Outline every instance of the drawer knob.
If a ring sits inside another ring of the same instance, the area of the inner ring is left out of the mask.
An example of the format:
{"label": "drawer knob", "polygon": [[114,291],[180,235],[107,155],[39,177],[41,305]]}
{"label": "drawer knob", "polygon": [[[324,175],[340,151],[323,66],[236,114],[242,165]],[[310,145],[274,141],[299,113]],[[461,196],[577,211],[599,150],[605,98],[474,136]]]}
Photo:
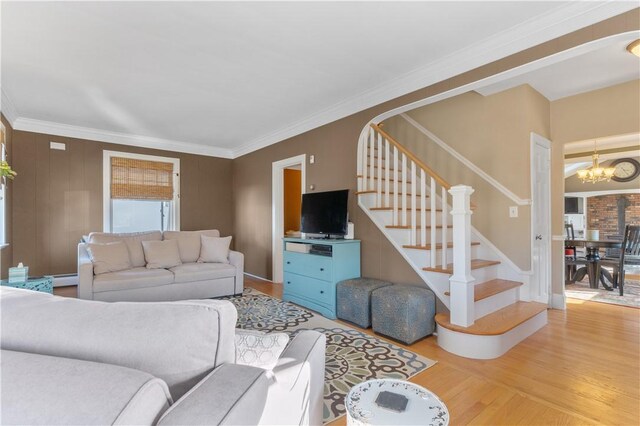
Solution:
{"label": "drawer knob", "polygon": [[320,271],[324,271],[324,268],[320,268]]}
{"label": "drawer knob", "polygon": [[320,293],[323,294],[324,294],[324,291],[321,290]]}
{"label": "drawer knob", "polygon": [[291,282],[289,281],[287,281],[287,284],[291,284]]}
{"label": "drawer knob", "polygon": [[289,264],[292,262],[288,261],[285,263]]}

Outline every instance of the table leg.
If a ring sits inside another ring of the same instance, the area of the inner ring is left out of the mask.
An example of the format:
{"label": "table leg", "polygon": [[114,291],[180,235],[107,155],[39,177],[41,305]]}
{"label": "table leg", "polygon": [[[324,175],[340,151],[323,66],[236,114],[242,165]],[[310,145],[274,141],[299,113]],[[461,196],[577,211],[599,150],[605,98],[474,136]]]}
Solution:
{"label": "table leg", "polygon": [[591,289],[597,289],[599,280],[600,272],[600,266],[599,262],[595,261],[590,261],[592,262],[588,262],[587,266],[589,278],[589,284]]}
{"label": "table leg", "polygon": [[612,284],[614,282],[613,278],[609,272],[606,269],[602,268],[601,269],[600,281],[602,285],[606,290],[611,291],[613,290],[613,287],[607,285],[606,280],[604,279],[608,279]]}

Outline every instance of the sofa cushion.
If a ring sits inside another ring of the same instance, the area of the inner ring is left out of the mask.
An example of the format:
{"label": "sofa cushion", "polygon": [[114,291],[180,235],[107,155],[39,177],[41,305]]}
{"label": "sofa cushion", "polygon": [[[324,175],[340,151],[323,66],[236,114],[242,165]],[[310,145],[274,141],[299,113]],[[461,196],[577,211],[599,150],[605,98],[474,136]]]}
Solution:
{"label": "sofa cushion", "polygon": [[0,365],[2,370],[1,381],[2,424],[59,425],[154,424],[169,407],[172,400],[165,382],[147,373],[133,369],[107,364],[21,352],[2,350]]}
{"label": "sofa cushion", "polygon": [[103,244],[93,243],[87,244],[87,250],[93,265],[93,272],[97,275],[112,272],[120,271],[132,268],[129,252],[125,243],[121,241]]}
{"label": "sofa cushion", "polygon": [[146,263],[147,261],[146,268],[150,269],[169,268],[176,266],[182,263],[181,261],[177,242],[174,240],[168,240],[166,241],[143,241],[142,243],[145,255]]}
{"label": "sofa cushion", "polygon": [[218,365],[235,361],[235,328],[237,313],[232,302],[221,300],[198,300],[171,302],[118,302],[110,303],[67,298],[27,290],[4,287],[0,288],[1,329],[0,346],[3,349],[100,362],[138,369],[161,379],[167,383],[175,401]]}
{"label": "sofa cushion", "polygon": [[205,235],[201,235],[201,248],[200,255],[197,262],[214,263],[229,263],[229,249],[232,237],[231,236],[225,237],[209,237]]}
{"label": "sofa cushion", "polygon": [[174,282],[181,283],[209,280],[221,278],[234,277],[236,273],[236,268],[228,263],[186,263],[169,269],[174,275]]}
{"label": "sofa cushion", "polygon": [[177,240],[180,252],[181,259],[183,263],[192,263],[197,261],[200,255],[201,245],[200,235],[204,235],[212,237],[219,237],[220,235],[219,230],[203,230],[199,231],[165,231],[162,237],[166,240]]}
{"label": "sofa cushion", "polygon": [[140,267],[146,265],[143,249],[141,242],[144,241],[158,241],[162,240],[162,233],[159,231],[148,231],[150,232],[127,233],[114,233],[92,232],[87,238],[87,242],[92,243],[101,243],[101,244],[113,242],[122,241],[126,244],[129,251],[130,260],[133,267]]}
{"label": "sofa cushion", "polygon": [[139,267],[121,271],[102,274],[95,277],[93,283],[93,291],[96,293],[108,291],[116,291],[128,289],[139,288],[153,287],[170,284],[174,282],[174,275],[169,271],[165,269],[148,269],[145,267]]}

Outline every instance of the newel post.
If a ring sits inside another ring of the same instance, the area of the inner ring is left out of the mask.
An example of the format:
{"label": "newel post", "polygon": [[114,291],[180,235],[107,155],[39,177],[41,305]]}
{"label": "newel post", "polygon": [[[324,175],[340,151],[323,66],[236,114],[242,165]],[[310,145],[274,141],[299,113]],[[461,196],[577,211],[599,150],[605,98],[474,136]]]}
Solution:
{"label": "newel post", "polygon": [[450,188],[449,192],[452,196],[452,201],[453,249],[453,274],[450,278],[450,320],[452,324],[467,327],[473,324],[475,319],[474,304],[474,284],[475,280],[471,274],[471,219],[472,211],[470,205],[470,196],[475,190],[469,186],[459,185]]}

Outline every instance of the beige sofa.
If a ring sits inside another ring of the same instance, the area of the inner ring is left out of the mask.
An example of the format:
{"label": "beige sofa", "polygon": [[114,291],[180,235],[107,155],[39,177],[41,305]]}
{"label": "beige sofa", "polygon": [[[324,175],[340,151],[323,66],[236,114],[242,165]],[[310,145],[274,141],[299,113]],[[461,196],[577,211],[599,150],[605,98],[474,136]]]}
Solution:
{"label": "beige sofa", "polygon": [[[164,301],[209,298],[243,293],[244,258],[242,253],[229,251],[228,263],[197,263],[201,246],[201,235],[212,237],[220,237],[219,230],[206,230],[202,231],[158,231],[124,234],[114,234],[95,232],[85,238],[86,242],[78,245],[78,298],[111,302],[120,301]],[[123,241],[127,247],[132,268],[115,272],[110,272],[96,275],[87,247],[87,243],[104,244]],[[177,240],[182,264],[168,269],[147,269],[142,241],[159,241],[171,239]]]}

